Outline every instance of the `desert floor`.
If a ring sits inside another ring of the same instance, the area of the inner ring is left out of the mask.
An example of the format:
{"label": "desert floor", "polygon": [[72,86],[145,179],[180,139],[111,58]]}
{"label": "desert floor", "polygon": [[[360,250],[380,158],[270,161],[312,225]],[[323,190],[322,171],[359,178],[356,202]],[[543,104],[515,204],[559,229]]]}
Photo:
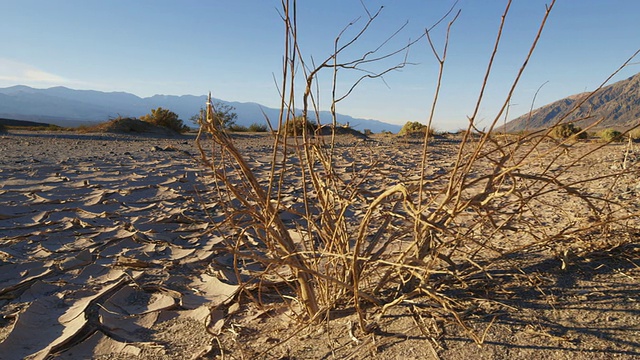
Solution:
{"label": "desert floor", "polygon": [[[450,293],[469,308],[463,315],[469,329],[483,338],[483,344],[478,346],[461,326],[429,299],[416,297],[391,308],[379,317],[378,329],[368,334],[358,332],[354,312],[344,308],[330,314],[331,320],[310,327],[291,315],[291,308],[278,299],[258,307],[225,275],[233,271],[231,256],[211,229],[220,215],[211,200],[212,188],[192,136],[165,137],[61,132],[10,131],[0,137],[0,359],[133,359],[251,359],[255,358],[296,359],[368,358],[379,359],[640,359],[640,233],[634,232],[616,242],[560,260],[553,252],[530,254],[514,268],[512,259],[505,261],[499,279],[486,279],[475,288]],[[370,156],[383,163],[378,183],[369,184],[373,190],[414,175],[421,145],[381,139],[366,143],[351,137],[342,139],[337,154],[346,165]],[[271,141],[266,135],[244,134],[235,137],[239,149],[256,169],[269,165]],[[446,171],[455,152],[455,141],[440,139],[430,160],[433,172]],[[591,161],[588,171],[612,168],[626,145],[609,145]],[[625,197],[640,204],[640,179],[627,178]]]}

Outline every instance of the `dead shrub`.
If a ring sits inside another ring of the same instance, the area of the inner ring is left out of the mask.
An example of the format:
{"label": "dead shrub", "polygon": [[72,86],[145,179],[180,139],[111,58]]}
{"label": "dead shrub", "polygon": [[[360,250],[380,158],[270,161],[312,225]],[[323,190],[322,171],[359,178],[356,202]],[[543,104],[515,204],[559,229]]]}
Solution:
{"label": "dead shrub", "polygon": [[[395,184],[375,191],[367,188],[371,174],[384,164],[354,159],[354,171],[347,176],[337,171],[335,135],[326,147],[310,140],[308,115],[316,112],[313,87],[318,71],[332,71],[347,66],[358,70],[370,63],[366,56],[340,64],[333,63],[344,48],[336,47],[336,52],[323,61],[310,67],[299,54],[293,17],[294,1],[284,1],[282,14],[285,24],[285,70],[281,88],[289,91],[283,97],[278,129],[293,129],[275,133],[268,178],[258,178],[229,135],[209,120],[202,130],[212,134],[210,146],[205,147],[198,141],[203,160],[210,168],[219,194],[214,203],[226,214],[224,223],[213,225],[227,241],[229,251],[234,254],[234,271],[249,296],[259,303],[269,284],[278,284],[277,290],[302,319],[319,321],[331,310],[342,307],[355,309],[363,333],[376,328],[376,318],[369,309],[374,308],[378,317],[391,306],[422,296],[449,312],[453,320],[466,329],[465,320],[460,315],[465,309],[455,297],[445,295],[447,290],[464,288],[488,278],[500,259],[550,248],[562,253],[576,241],[637,227],[637,212],[630,212],[626,203],[611,196],[620,178],[637,175],[638,167],[576,179],[570,171],[595,154],[601,145],[544,141],[551,132],[562,138],[585,134],[571,124],[562,124],[545,132],[524,133],[519,136],[497,137],[493,132],[509,102],[509,97],[486,131],[475,127],[476,108],[466,129],[459,134],[457,153],[448,171],[434,175],[429,172],[428,155],[434,145],[425,137],[421,152],[420,176],[399,179]],[[295,117],[297,109],[285,99],[295,99],[298,69],[303,69],[302,116]],[[439,63],[441,76],[446,58],[446,41],[443,52],[437,51],[427,30],[426,36]],[[553,1],[547,8],[537,36],[532,42],[530,56],[553,6]],[[387,71],[367,73],[363,78],[376,77],[406,65],[402,60]],[[292,188],[302,202],[293,208],[286,201]],[[609,187],[597,192],[592,191],[593,184],[605,180]],[[469,336],[481,344],[484,338],[469,329]],[[575,209],[567,210],[562,199],[575,201]],[[514,89],[528,61],[527,56],[513,84]],[[450,28],[458,18],[456,13],[447,14]],[[332,93],[332,109],[343,98]],[[378,17],[378,13],[371,13],[364,29]],[[549,214],[560,214],[554,224],[546,219]],[[208,119],[213,119],[214,113],[210,103],[207,107]],[[360,35],[353,39],[335,39],[351,45]],[[433,104],[437,104],[440,86],[438,82]],[[432,129],[433,108],[426,129]],[[373,52],[380,60],[389,57]],[[493,66],[487,65],[487,78]],[[573,158],[567,160],[568,147]]]}

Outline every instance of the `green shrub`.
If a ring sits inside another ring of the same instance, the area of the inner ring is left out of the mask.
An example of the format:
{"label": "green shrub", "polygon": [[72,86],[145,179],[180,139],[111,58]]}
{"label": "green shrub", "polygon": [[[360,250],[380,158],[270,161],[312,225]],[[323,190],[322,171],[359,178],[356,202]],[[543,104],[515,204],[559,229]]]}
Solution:
{"label": "green shrub", "polygon": [[402,128],[398,134],[399,136],[408,135],[414,135],[418,134],[421,135],[425,135],[428,130],[430,135],[434,135],[436,133],[427,126],[419,122],[414,122],[408,121]]}
{"label": "green shrub", "polygon": [[[219,101],[215,101],[212,105],[213,105],[213,117],[217,128],[227,129],[238,132],[247,131],[245,127],[241,125],[234,130],[235,122],[237,118],[237,113],[234,112],[235,108],[231,105],[225,104]],[[190,119],[191,122],[199,126],[201,126],[206,117],[205,110],[203,107],[200,112],[192,116]]]}
{"label": "green shrub", "polygon": [[285,131],[287,135],[292,136],[300,136],[304,133],[313,133],[316,127],[316,124],[302,116],[298,116],[294,118],[287,120],[284,125]]}
{"label": "green shrub", "polygon": [[623,137],[621,132],[617,130],[613,129],[607,129],[603,130],[598,133],[598,137],[605,142],[622,141]]}
{"label": "green shrub", "polygon": [[189,129],[187,126],[183,124],[182,120],[179,119],[177,114],[169,110],[159,107],[154,110],[152,109],[150,114],[145,115],[139,118],[141,120],[150,123],[154,125],[161,126],[171,129],[179,133],[187,132]]}
{"label": "green shrub", "polygon": [[633,140],[635,141],[640,140],[640,128],[637,128],[633,129],[628,132],[628,136]]}
{"label": "green shrub", "polygon": [[263,124],[253,123],[248,127],[248,131],[253,132],[267,132],[268,128],[266,124]]}
{"label": "green shrub", "polygon": [[[222,103],[218,101],[214,103],[215,114],[216,121],[224,128],[230,128],[235,125],[235,120],[237,119],[237,115],[234,111],[236,107],[226,104]],[[246,129],[246,127],[241,126],[241,127]]]}
{"label": "green shrub", "polygon": [[575,137],[578,139],[586,139],[588,135],[587,133],[582,131],[580,127],[576,126],[572,123],[563,123],[556,126],[551,130],[550,135],[557,139],[566,139],[571,137]]}
{"label": "green shrub", "polygon": [[227,129],[232,132],[248,132],[249,130],[246,126],[235,124],[231,124]]}
{"label": "green shrub", "polygon": [[267,126],[263,124],[254,123],[249,126],[249,127],[241,125],[235,124],[230,125],[227,129],[233,132],[266,132],[267,130]]}

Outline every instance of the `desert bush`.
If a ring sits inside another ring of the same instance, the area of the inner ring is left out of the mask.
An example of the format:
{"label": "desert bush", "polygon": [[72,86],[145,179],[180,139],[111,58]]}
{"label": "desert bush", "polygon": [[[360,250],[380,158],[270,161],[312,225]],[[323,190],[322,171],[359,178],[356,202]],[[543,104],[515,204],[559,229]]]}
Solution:
{"label": "desert bush", "polygon": [[268,130],[268,128],[266,124],[263,124],[253,123],[248,127],[248,131],[253,132],[267,132]]}
{"label": "desert bush", "polygon": [[250,124],[247,128],[247,126],[235,124],[233,124],[227,129],[233,132],[267,132],[267,125],[255,123]]}
{"label": "desert bush", "polygon": [[235,107],[221,102],[214,102],[213,107],[215,112],[214,116],[215,120],[219,123],[222,128],[229,128],[233,125],[235,125],[235,120],[237,119],[237,115],[235,112]]}
{"label": "desert bush", "polygon": [[623,139],[623,135],[620,131],[613,129],[604,129],[598,133],[598,137],[603,141],[607,142],[622,141]]}
{"label": "desert bush", "polygon": [[[336,64],[341,47],[323,61],[305,62],[299,51],[292,11],[295,0],[283,1],[282,15],[285,22],[285,64],[281,114],[267,179],[259,177],[225,132],[215,131],[212,120],[207,122],[215,151],[208,153],[197,138],[203,161],[210,167],[218,194],[213,201],[225,216],[224,223],[214,224],[235,259],[233,271],[248,280],[243,289],[259,289],[250,295],[258,300],[267,284],[278,284],[277,292],[296,314],[312,323],[324,318],[331,310],[341,307],[355,310],[362,333],[376,328],[375,321],[391,306],[423,294],[429,303],[428,309],[441,308],[465,329],[469,329],[460,315],[469,309],[456,298],[472,285],[492,278],[496,264],[507,259],[520,271],[527,267],[516,262],[514,255],[532,253],[552,248],[560,253],[576,241],[631,228],[626,204],[612,199],[609,192],[594,193],[595,181],[610,180],[612,192],[618,179],[631,173],[594,174],[591,178],[575,179],[570,171],[599,149],[582,147],[590,144],[549,142],[537,132],[509,137],[496,137],[493,130],[505,114],[498,113],[486,130],[478,130],[475,115],[469,118],[469,125],[460,136],[458,149],[446,171],[433,172],[428,162],[431,147],[425,137],[418,167],[413,174],[398,174],[383,188],[371,187],[371,173],[389,174],[379,160],[351,159],[348,172],[336,158],[334,135],[328,147],[311,141],[301,141],[315,126],[306,115],[315,112],[312,90],[319,72],[348,68],[356,70],[371,63],[366,56]],[[295,109],[286,105],[289,99],[300,98],[296,85],[302,81],[306,83],[302,92],[302,116],[294,117]],[[581,132],[571,124],[562,124],[557,131],[561,139]],[[427,125],[407,125],[407,130],[432,128],[433,109]],[[553,5],[549,5],[533,45],[534,49]],[[286,199],[292,197],[287,191],[294,191],[302,203],[288,206]],[[442,65],[447,57],[438,53],[427,32],[427,38],[436,57]],[[389,72],[364,71],[363,79],[381,76]],[[566,159],[567,147],[575,147],[568,165],[558,163]],[[374,12],[362,26],[365,30],[378,16]],[[575,209],[566,210],[567,197],[576,201]],[[469,330],[469,335],[479,344],[484,340]],[[215,117],[213,108],[208,105],[207,120]],[[333,93],[332,108],[342,99]],[[348,44],[355,42],[362,32],[356,31],[355,39],[344,40]],[[549,214],[559,214],[557,222],[548,219]],[[251,269],[241,267],[244,261],[252,262]],[[391,55],[375,54],[378,59],[388,59]],[[520,69],[520,75],[529,61],[528,56]],[[440,87],[439,82],[434,97],[437,101]],[[487,75],[491,73],[491,62],[487,67]],[[450,27],[458,16],[452,15]],[[403,63],[388,68],[399,69]]]}
{"label": "desert bush", "polygon": [[[237,118],[237,113],[235,113],[235,107],[218,101],[214,101],[212,105],[214,113],[213,119],[219,128],[226,129],[239,132],[244,131],[241,127],[236,128],[236,130],[231,129],[235,126],[235,121]],[[193,115],[190,119],[195,125],[201,126],[203,121],[205,117],[205,110],[203,107],[198,114]]]}
{"label": "desert bush", "polygon": [[288,136],[300,136],[313,133],[316,128],[316,124],[304,116],[296,116],[291,119],[287,120],[284,124],[284,133]]}
{"label": "desert bush", "polygon": [[103,132],[132,133],[143,133],[148,132],[155,126],[147,122],[143,121],[137,118],[119,116],[113,119],[92,125],[82,125],[75,128],[75,131],[82,133]]}
{"label": "desert bush", "polygon": [[247,132],[249,131],[248,127],[241,125],[235,124],[231,124],[227,129],[232,132]]}
{"label": "desert bush", "polygon": [[586,139],[588,135],[585,131],[584,133],[581,128],[572,123],[563,123],[555,126],[551,129],[550,135],[557,139],[567,139],[573,137],[580,139]]}
{"label": "desert bush", "polygon": [[156,109],[152,109],[151,113],[141,116],[139,120],[158,126],[166,127],[179,133],[187,132],[189,129],[187,126],[183,124],[182,120],[179,119],[177,114],[167,109],[163,109],[161,106]]}
{"label": "desert bush", "polygon": [[631,129],[627,134],[631,139],[631,140],[635,141],[640,140],[640,128],[633,128],[635,129]]}
{"label": "desert bush", "polygon": [[425,135],[428,131],[430,136],[435,134],[433,129],[419,122],[414,122],[408,121],[401,129],[398,134],[399,136],[410,135]]}

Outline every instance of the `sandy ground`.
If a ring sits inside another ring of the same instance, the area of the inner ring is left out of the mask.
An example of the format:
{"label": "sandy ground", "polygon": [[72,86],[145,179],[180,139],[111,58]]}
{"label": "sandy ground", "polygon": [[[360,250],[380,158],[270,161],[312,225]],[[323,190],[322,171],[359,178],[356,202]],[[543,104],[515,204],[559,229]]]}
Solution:
{"label": "sandy ground", "polygon": [[[277,301],[262,308],[245,298],[228,275],[231,259],[218,236],[212,234],[212,225],[223,216],[209,200],[212,190],[191,136],[164,137],[13,131],[0,137],[0,359],[92,359],[196,359],[231,358],[325,359],[336,358],[421,359],[521,359],[534,358],[573,359],[640,359],[640,233],[632,233],[620,245],[572,256],[568,265],[549,254],[529,254],[515,270],[512,259],[505,260],[503,272],[472,287],[450,292],[470,307],[464,316],[470,327],[485,338],[482,347],[475,344],[460,326],[428,299],[413,298],[379,315],[378,331],[362,335],[355,326],[356,317],[349,311],[331,313],[332,320],[319,326],[306,326],[292,318],[288,307]],[[374,142],[366,144],[349,137],[337,151],[345,170],[356,162],[380,161],[379,182],[368,184],[371,192],[415,175],[420,145]],[[269,165],[271,140],[263,136],[245,135],[235,139],[254,167]],[[449,168],[456,146],[444,141],[430,159],[431,171],[438,174]],[[584,171],[594,171],[593,166],[610,169],[622,146],[615,145]],[[636,178],[623,185],[630,191],[621,195],[639,203],[640,181]]]}

